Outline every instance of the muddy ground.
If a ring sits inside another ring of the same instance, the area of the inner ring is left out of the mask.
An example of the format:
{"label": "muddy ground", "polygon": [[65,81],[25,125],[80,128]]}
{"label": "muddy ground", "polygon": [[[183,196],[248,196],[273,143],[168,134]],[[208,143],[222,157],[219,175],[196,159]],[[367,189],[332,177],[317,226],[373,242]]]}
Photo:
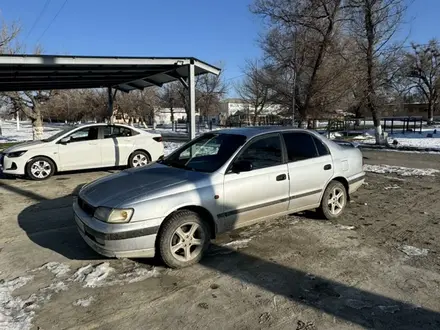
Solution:
{"label": "muddy ground", "polygon": [[[0,180],[0,329],[30,328],[35,329],[238,329],[356,329],[360,328],[393,329],[440,329],[440,323],[440,192],[439,177],[401,177],[391,174],[367,174],[367,183],[354,196],[344,216],[336,222],[322,221],[312,212],[287,217],[256,225],[221,236],[214,242],[207,257],[198,265],[182,270],[167,270],[156,260],[115,260],[102,258],[87,247],[76,231],[70,206],[74,195],[81,184],[110,173],[102,171],[59,175],[43,183],[20,180]],[[372,151],[364,151],[366,163],[440,169],[439,155]]]}

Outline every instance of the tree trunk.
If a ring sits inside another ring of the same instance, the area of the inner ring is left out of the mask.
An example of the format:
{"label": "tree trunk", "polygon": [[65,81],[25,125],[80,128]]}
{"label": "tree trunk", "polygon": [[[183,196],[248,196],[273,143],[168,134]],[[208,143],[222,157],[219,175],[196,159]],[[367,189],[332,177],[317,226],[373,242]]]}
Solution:
{"label": "tree trunk", "polygon": [[428,104],[428,124],[432,124],[434,120],[434,108],[432,103],[430,101]]}
{"label": "tree trunk", "polygon": [[376,144],[386,144],[385,138],[384,140],[383,138],[383,134],[380,119],[375,109],[371,110],[371,111],[373,119],[373,123],[375,128],[375,136]]}
{"label": "tree trunk", "polygon": [[375,33],[377,33],[374,28],[373,19],[371,11],[365,11],[365,26],[367,34],[367,40],[368,42],[366,54],[367,70],[367,107],[370,111],[372,115],[375,129],[375,136],[376,144],[385,144],[386,142],[383,138],[381,125],[379,115],[373,100],[374,100],[376,95],[376,91],[374,81],[374,48]]}
{"label": "tree trunk", "polygon": [[43,122],[41,116],[37,115],[37,117],[36,119],[32,119],[33,139],[34,140],[41,140],[43,137]]}

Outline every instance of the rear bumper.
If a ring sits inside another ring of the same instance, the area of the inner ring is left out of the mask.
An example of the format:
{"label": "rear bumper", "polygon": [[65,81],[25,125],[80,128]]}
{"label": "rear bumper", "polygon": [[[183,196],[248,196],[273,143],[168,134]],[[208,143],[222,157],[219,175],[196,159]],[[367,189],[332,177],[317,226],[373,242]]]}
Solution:
{"label": "rear bumper", "polygon": [[356,175],[349,178],[348,177],[349,193],[350,195],[355,192],[362,186],[365,181],[365,172],[363,172],[361,173]]}
{"label": "rear bumper", "polygon": [[[83,211],[75,200],[73,207],[75,220],[79,233],[87,244],[98,253],[107,257],[128,258],[154,257],[155,253],[155,242],[159,226],[148,226],[149,221],[133,224],[121,224],[117,225],[104,223],[91,217]],[[144,227],[139,227],[140,224],[144,224]]]}

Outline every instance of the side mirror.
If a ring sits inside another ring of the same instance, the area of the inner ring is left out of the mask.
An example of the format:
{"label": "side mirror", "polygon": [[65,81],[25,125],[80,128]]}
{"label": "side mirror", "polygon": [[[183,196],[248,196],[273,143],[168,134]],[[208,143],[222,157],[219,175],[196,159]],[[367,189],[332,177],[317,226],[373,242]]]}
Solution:
{"label": "side mirror", "polygon": [[231,170],[235,173],[246,172],[251,171],[253,168],[253,166],[251,162],[249,161],[243,160],[241,161],[235,162],[232,166]]}
{"label": "side mirror", "polygon": [[70,137],[66,137],[62,139],[61,138],[60,143],[64,145],[68,144],[71,140],[71,139]]}

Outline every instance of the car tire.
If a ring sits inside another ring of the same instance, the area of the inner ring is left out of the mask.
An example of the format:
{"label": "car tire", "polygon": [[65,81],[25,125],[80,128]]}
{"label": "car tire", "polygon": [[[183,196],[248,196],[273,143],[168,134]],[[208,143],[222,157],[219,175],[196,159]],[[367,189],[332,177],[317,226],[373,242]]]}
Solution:
{"label": "car tire", "polygon": [[31,179],[36,181],[40,181],[45,180],[51,177],[55,172],[55,165],[53,161],[48,158],[44,157],[35,157],[28,162],[26,166],[26,175]]}
{"label": "car tire", "polygon": [[138,151],[135,151],[130,155],[128,163],[129,168],[145,166],[149,164],[151,162],[151,158],[150,157],[146,152],[140,150],[136,150]]}
{"label": "car tire", "polygon": [[174,213],[166,220],[161,229],[158,236],[157,246],[160,257],[167,266],[171,268],[183,268],[197,263],[200,261],[210,242],[210,234],[209,225],[203,221],[199,214],[188,210],[182,210]]}
{"label": "car tire", "polygon": [[345,187],[341,182],[337,181],[331,181],[326,188],[323,194],[320,207],[318,211],[325,218],[329,220],[335,219],[339,217],[343,214],[347,204],[348,198],[347,191]]}

